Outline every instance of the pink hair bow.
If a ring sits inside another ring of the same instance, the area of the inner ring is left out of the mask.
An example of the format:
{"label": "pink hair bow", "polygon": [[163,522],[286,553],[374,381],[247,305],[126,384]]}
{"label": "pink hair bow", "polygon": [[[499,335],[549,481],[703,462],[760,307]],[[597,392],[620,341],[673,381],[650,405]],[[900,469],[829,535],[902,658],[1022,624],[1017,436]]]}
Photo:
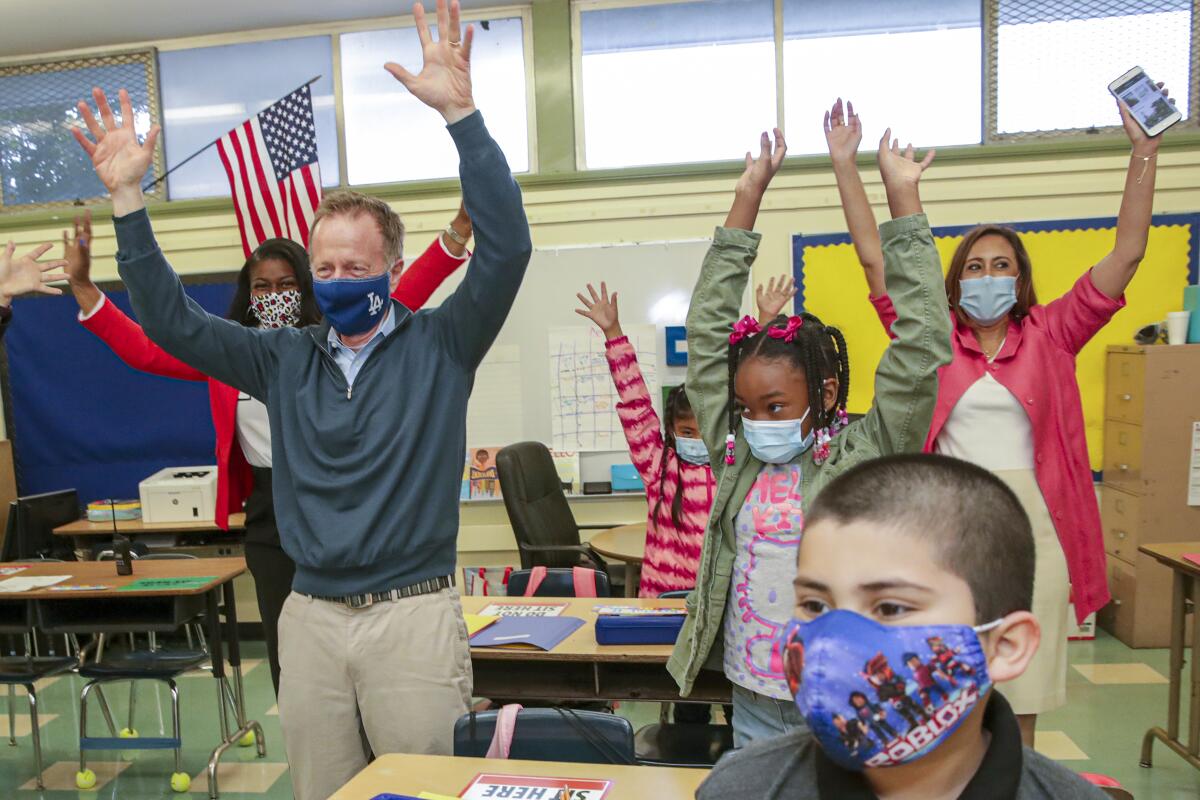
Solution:
{"label": "pink hair bow", "polygon": [[757,320],[751,316],[747,315],[733,325],[733,331],[730,335],[729,340],[730,344],[736,344],[742,340],[749,337],[760,333],[762,329]]}
{"label": "pink hair bow", "polygon": [[802,328],[803,320],[801,316],[792,316],[787,321],[785,326],[775,326],[768,329],[767,333],[771,338],[782,339],[786,342],[791,343],[793,342],[798,331]]}

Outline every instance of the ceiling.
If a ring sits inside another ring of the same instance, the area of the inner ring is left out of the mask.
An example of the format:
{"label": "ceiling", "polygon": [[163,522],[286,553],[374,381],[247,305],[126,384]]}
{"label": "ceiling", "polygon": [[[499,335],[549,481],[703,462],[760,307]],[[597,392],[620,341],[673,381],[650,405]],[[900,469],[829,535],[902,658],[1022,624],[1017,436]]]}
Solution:
{"label": "ceiling", "polygon": [[[102,47],[183,37],[316,23],[342,22],[359,19],[405,15],[411,12],[411,0],[205,0],[201,3],[172,0],[0,0],[0,58],[93,47]],[[502,5],[503,0],[459,0],[464,10]],[[427,5],[431,10],[435,0],[428,0]]]}

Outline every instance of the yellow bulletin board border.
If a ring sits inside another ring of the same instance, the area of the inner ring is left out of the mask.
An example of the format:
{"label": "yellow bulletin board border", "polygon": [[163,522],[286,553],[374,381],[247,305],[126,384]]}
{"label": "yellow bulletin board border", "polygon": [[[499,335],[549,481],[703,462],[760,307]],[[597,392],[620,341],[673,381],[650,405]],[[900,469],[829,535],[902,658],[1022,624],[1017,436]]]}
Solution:
{"label": "yellow bulletin board border", "polygon": [[[1182,308],[1183,287],[1200,283],[1200,212],[1153,215],[1147,255],[1126,294],[1127,305],[1080,353],[1077,364],[1091,463],[1097,481],[1101,478],[1105,350],[1109,344],[1132,344],[1136,328],[1166,319],[1166,311]],[[851,361],[850,412],[866,412],[873,397],[873,372],[888,341],[869,301],[866,283],[847,233],[809,235],[795,234],[792,241],[793,273],[798,290],[795,302],[797,312],[804,309],[841,328],[847,339]],[[1024,235],[1034,263],[1033,274],[1040,302],[1045,303],[1061,295],[1112,246],[1117,219],[1113,217],[1003,223]],[[938,226],[932,229],[946,269],[958,239],[975,225]],[[1048,263],[1039,254],[1052,260]]]}

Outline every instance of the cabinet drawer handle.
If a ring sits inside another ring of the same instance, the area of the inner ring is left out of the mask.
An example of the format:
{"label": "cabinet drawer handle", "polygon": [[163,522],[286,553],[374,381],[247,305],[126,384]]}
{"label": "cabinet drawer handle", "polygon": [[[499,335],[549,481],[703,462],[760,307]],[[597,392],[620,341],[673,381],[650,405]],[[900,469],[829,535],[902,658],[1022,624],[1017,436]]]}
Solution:
{"label": "cabinet drawer handle", "polygon": [[1118,531],[1117,530],[1116,535],[1119,540],[1124,540],[1127,536],[1126,532],[1122,531]]}
{"label": "cabinet drawer handle", "polygon": [[1120,471],[1124,472],[1129,470],[1129,465],[1127,464],[1118,464],[1117,466]]}
{"label": "cabinet drawer handle", "polygon": [[1114,598],[1112,601],[1114,606],[1118,606],[1122,605],[1122,601],[1118,598]]}
{"label": "cabinet drawer handle", "polygon": [[1132,400],[1132,395],[1130,394],[1124,394],[1119,398],[1123,401],[1127,402]]}

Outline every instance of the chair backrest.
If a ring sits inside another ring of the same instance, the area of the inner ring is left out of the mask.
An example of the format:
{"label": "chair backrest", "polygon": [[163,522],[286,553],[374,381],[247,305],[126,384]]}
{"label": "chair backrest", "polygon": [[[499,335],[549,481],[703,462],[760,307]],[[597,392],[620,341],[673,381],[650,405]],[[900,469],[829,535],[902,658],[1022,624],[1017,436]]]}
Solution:
{"label": "chair backrest", "polygon": [[[534,593],[535,597],[576,597],[574,568],[547,568],[545,577]],[[507,591],[508,596],[524,596],[530,581],[532,570],[525,569],[513,572],[509,579]],[[595,597],[611,597],[611,587],[608,574],[600,571],[589,570],[595,575]]]}
{"label": "chair backrest", "polygon": [[665,591],[659,594],[658,599],[685,599],[690,594],[692,590],[671,590],[669,591]]}
{"label": "chair backrest", "polygon": [[198,556],[188,553],[164,552],[148,552],[144,554],[137,556],[138,560],[144,561],[151,560],[188,560],[197,559]]}
{"label": "chair backrest", "polygon": [[[569,506],[558,474],[548,448],[540,442],[520,442],[503,448],[497,455],[496,461],[503,499],[517,542],[526,545],[581,545],[579,529]],[[579,553],[533,552],[522,550],[520,554],[522,568],[527,569],[534,566],[569,567],[579,563]]]}
{"label": "chair backrest", "polygon": [[[509,756],[513,759],[584,763],[635,764],[634,730],[628,720],[610,713],[551,708],[523,709],[517,715]],[[486,711],[464,715],[456,722],[454,730],[454,755],[458,757],[485,757],[493,738],[499,711]]]}
{"label": "chair backrest", "polygon": [[48,556],[75,560],[72,544],[67,537],[56,537],[53,533],[54,528],[80,519],[81,513],[76,491],[72,489],[17,498],[15,512],[14,541],[10,547],[7,536],[3,555],[18,559]]}

